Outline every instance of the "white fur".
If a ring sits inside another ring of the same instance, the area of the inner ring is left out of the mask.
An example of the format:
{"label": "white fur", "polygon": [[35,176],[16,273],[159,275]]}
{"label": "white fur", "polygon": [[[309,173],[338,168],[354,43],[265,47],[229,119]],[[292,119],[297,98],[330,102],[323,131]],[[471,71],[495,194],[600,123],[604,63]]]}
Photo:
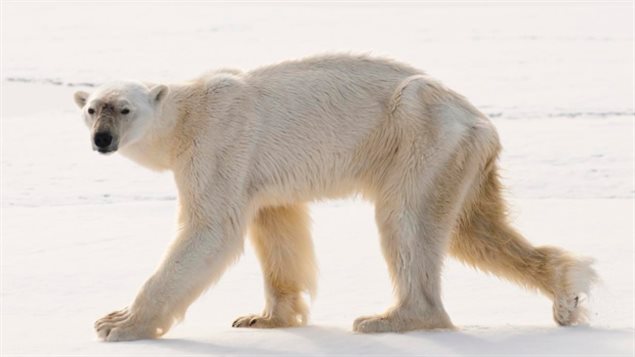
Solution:
{"label": "white fur", "polygon": [[[463,98],[419,70],[396,62],[363,56],[331,55],[286,62],[245,73],[231,69],[211,72],[195,80],[166,87],[119,81],[99,88],[91,95],[79,91],[75,98],[91,131],[110,130],[117,135],[119,152],[149,169],[173,171],[179,194],[179,234],[154,275],[147,281],[130,307],[101,318],[95,325],[100,337],[110,341],[157,337],[166,332],[175,321],[182,318],[191,302],[220,277],[225,268],[241,254],[246,227],[252,228],[252,238],[263,267],[267,291],[267,302],[264,314],[241,317],[233,325],[262,327],[295,326],[306,323],[308,311],[301,294],[315,292],[315,266],[304,202],[359,193],[374,201],[383,250],[395,288],[397,303],[385,314],[357,319],[355,331],[370,332],[453,327],[440,298],[440,269],[456,223],[466,203],[500,149],[493,125]],[[105,108],[95,117],[87,114],[87,107]],[[125,105],[133,112],[127,115],[120,114]]]}

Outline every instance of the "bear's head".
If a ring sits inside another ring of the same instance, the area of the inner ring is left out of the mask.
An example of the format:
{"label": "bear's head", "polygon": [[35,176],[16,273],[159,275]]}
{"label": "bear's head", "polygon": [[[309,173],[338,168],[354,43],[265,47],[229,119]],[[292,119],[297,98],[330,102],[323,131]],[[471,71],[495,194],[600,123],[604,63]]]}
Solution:
{"label": "bear's head", "polygon": [[108,83],[100,86],[91,94],[83,91],[76,92],[74,96],[75,102],[82,110],[82,115],[86,124],[91,132],[91,140],[93,149],[105,154],[114,152],[119,148],[132,144],[142,138],[149,130],[160,115],[162,102],[168,94],[168,87],[164,85],[147,86],[143,83],[130,81]]}

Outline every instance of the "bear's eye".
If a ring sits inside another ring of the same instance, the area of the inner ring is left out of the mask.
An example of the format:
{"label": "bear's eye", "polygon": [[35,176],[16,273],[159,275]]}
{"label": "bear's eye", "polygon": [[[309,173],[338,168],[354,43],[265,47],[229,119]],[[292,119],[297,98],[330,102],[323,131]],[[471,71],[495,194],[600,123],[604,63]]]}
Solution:
{"label": "bear's eye", "polygon": [[128,114],[129,114],[130,110],[126,108],[127,109],[124,109],[120,112],[125,115]]}
{"label": "bear's eye", "polygon": [[89,114],[94,114],[95,112],[96,111],[92,108],[89,108],[88,111]]}

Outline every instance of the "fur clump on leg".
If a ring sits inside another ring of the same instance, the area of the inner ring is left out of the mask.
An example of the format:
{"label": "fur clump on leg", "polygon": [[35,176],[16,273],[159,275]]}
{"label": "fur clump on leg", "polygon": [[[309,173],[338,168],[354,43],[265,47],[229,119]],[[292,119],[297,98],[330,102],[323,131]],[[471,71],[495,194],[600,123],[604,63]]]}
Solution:
{"label": "fur clump on leg", "polygon": [[294,205],[262,208],[257,214],[251,227],[251,238],[260,261],[265,282],[266,305],[262,315],[250,315],[238,318],[234,323],[233,327],[256,327],[265,328],[303,326],[308,322],[309,310],[302,295],[307,292],[313,299],[316,293],[317,270],[310,233],[310,222],[307,207],[303,205]]}

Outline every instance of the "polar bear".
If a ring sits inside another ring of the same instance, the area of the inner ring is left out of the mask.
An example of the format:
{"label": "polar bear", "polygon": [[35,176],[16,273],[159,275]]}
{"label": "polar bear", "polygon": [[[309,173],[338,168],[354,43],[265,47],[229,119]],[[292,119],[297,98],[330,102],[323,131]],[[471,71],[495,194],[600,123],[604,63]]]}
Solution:
{"label": "polar bear", "polygon": [[266,303],[262,314],[239,317],[233,327],[268,328],[306,325],[309,311],[302,293],[316,293],[316,267],[310,234],[307,201],[357,193],[374,202],[382,249],[394,287],[396,304],[382,314],[357,318],[352,327],[355,332],[379,332],[453,328],[440,296],[440,276],[443,258],[447,253],[468,264],[543,293],[553,301],[553,317],[560,326],[584,322],[582,300],[596,276],[589,259],[577,258],[556,247],[534,247],[509,225],[496,166],[500,145],[494,125],[464,98],[421,71],[391,60],[355,55],[324,55],[267,66],[245,73],[234,70],[218,70],[188,82],[166,86],[130,81],[108,83],[89,94],[80,90],[73,96],[90,131],[93,149],[105,154],[117,151],[151,170],[172,170],[178,189],[179,215],[178,235],[155,273],[147,280],[130,306],[99,319],[94,325],[99,337],[107,342],[159,337],[184,316],[189,305],[211,285],[242,252],[247,228],[261,264],[265,282]]}

